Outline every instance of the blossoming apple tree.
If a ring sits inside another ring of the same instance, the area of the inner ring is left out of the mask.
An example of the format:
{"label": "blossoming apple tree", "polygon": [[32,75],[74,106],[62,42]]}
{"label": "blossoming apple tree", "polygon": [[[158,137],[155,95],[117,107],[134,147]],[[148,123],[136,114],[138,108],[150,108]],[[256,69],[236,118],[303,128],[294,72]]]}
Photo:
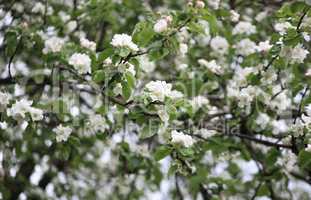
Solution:
{"label": "blossoming apple tree", "polygon": [[311,199],[311,97],[310,93],[311,63],[309,52],[311,37],[311,0],[289,1],[272,0],[254,1],[230,0],[41,0],[7,0],[0,2],[0,199],[113,199]]}

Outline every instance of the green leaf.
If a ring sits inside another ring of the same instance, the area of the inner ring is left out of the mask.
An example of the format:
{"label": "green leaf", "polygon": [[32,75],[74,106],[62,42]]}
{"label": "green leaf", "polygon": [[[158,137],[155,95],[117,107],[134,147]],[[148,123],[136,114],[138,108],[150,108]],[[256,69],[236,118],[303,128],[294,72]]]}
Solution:
{"label": "green leaf", "polygon": [[138,22],[140,23],[136,24],[133,34],[133,40],[138,46],[143,47],[147,46],[152,39],[154,37],[155,33],[153,30],[153,28],[152,24],[145,21],[141,22]]}
{"label": "green leaf", "polygon": [[144,139],[149,138],[155,135],[156,134],[157,134],[160,124],[161,123],[157,120],[149,120],[149,122],[145,124],[144,124],[139,136],[141,138],[139,139]]}
{"label": "green leaf", "polygon": [[180,167],[178,163],[174,162],[176,163],[172,163],[170,167],[168,172],[168,176],[172,175],[176,173]]}
{"label": "green leaf", "polygon": [[97,70],[94,74],[93,76],[93,80],[97,83],[99,83],[105,80],[105,71],[103,70]]}
{"label": "green leaf", "polygon": [[62,100],[57,100],[53,102],[52,105],[52,111],[59,114],[66,113],[68,113],[68,109],[66,103]]}
{"label": "green leaf", "polygon": [[125,57],[129,55],[130,53],[130,49],[123,47],[119,49],[119,54],[121,57]]}
{"label": "green leaf", "polygon": [[301,151],[300,152],[298,156],[298,163],[301,168],[306,170],[307,169],[311,169],[311,152],[308,152],[303,150]]}
{"label": "green leaf", "polygon": [[204,28],[200,25],[198,23],[190,22],[188,26],[190,31],[195,33],[204,34],[205,32],[204,33]]}
{"label": "green leaf", "polygon": [[6,56],[10,57],[11,56],[14,54],[18,41],[18,35],[17,31],[12,30],[8,30],[10,31],[6,32],[5,37],[5,41],[6,45],[5,52]]}
{"label": "green leaf", "polygon": [[169,50],[168,48],[162,47],[162,48],[151,50],[149,54],[150,58],[150,61],[156,61],[161,59],[168,55],[170,51]]}
{"label": "green leaf", "polygon": [[159,146],[161,147],[157,148],[154,154],[154,157],[156,161],[162,160],[164,158],[169,155],[170,155],[171,151],[172,153],[172,148],[168,146]]}
{"label": "green leaf", "polygon": [[125,78],[129,86],[133,89],[135,86],[135,78],[132,73],[128,72],[125,73]]}
{"label": "green leaf", "polygon": [[132,92],[132,89],[127,81],[122,81],[121,83],[122,87],[122,92],[123,96],[127,101],[130,97]]}
{"label": "green leaf", "polygon": [[77,147],[81,144],[79,138],[74,136],[72,136],[69,138],[69,142],[72,146]]}
{"label": "green leaf", "polygon": [[101,64],[104,60],[113,55],[114,51],[114,50],[113,48],[110,48],[106,49],[103,51],[99,53],[98,58],[98,63]]}
{"label": "green leaf", "polygon": [[217,35],[218,31],[218,24],[216,16],[206,11],[202,16],[203,19],[209,22],[210,31],[213,36]]}
{"label": "green leaf", "polygon": [[182,153],[180,154],[186,157],[188,157],[193,156],[195,152],[194,151],[192,148],[181,148],[180,150],[179,148],[179,152]]}

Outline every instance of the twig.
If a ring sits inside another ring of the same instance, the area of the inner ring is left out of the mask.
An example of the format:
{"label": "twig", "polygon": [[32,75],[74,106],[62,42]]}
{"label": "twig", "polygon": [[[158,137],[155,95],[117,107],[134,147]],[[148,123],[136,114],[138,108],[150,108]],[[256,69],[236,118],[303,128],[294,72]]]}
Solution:
{"label": "twig", "polygon": [[11,71],[11,65],[15,56],[16,56],[18,50],[22,42],[22,35],[21,35],[17,45],[16,46],[16,47],[12,55],[10,56],[8,66],[8,70],[9,76],[13,81],[13,77]]}
{"label": "twig", "polygon": [[268,65],[264,67],[264,71],[267,71],[268,69],[279,56],[280,55],[277,55],[273,57],[272,58],[268,64],[266,64]]}
{"label": "twig", "polygon": [[305,16],[306,16],[310,8],[309,7],[305,7],[304,10],[304,11],[301,17],[300,18],[296,28],[297,33],[298,32],[300,32],[301,25]]}
{"label": "twig", "polygon": [[183,195],[180,188],[178,181],[178,176],[176,173],[175,178],[175,185],[177,193],[178,196],[180,200],[183,200],[183,198],[184,200]]}
{"label": "twig", "polygon": [[305,89],[304,93],[302,95],[301,100],[299,106],[299,107],[297,115],[296,115],[293,123],[296,124],[297,118],[301,116],[302,106],[304,98],[306,95],[309,89],[309,87],[308,85]]}
{"label": "twig", "polygon": [[251,200],[255,200],[255,199],[257,196],[259,190],[262,184],[262,183],[261,181],[255,189],[255,192],[251,199]]}
{"label": "twig", "polygon": [[[234,134],[223,134],[218,136],[234,136],[254,142],[268,146],[278,147],[279,148],[292,149],[292,147],[291,145],[276,143],[277,142],[272,142],[265,140],[264,140],[258,138],[243,134],[239,134],[238,133]],[[209,142],[212,140],[203,137],[203,136],[196,134],[187,134],[197,138],[207,142]]]}
{"label": "twig", "polygon": [[[176,30],[169,34],[168,36],[161,40],[162,44],[164,44],[168,39],[169,38],[173,36],[179,32],[180,32],[182,28],[186,26],[192,19],[193,18],[190,18],[186,19],[184,23],[180,24],[176,29]],[[151,47],[145,51],[141,51],[134,54],[131,53],[126,57],[120,60],[120,63],[124,63],[130,60],[131,58],[146,54],[150,52],[154,47]]]}
{"label": "twig", "polygon": [[243,134],[239,134],[235,133],[237,134],[229,134],[229,136],[234,136],[251,141],[261,144],[268,146],[272,146],[281,148],[292,149],[292,146],[291,145],[283,144],[276,143],[265,140],[260,139],[258,138],[252,137],[248,135]]}

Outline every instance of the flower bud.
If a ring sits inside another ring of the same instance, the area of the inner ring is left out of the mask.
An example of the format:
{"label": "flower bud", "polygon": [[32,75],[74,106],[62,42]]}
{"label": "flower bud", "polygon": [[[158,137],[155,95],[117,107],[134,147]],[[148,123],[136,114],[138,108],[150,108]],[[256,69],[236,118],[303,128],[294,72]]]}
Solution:
{"label": "flower bud", "polygon": [[199,8],[204,8],[205,7],[205,3],[203,1],[199,0],[197,1],[196,2],[196,7]]}
{"label": "flower bud", "polygon": [[165,16],[165,20],[166,20],[168,24],[172,23],[173,19],[171,16]]}
{"label": "flower bud", "polygon": [[161,19],[157,21],[153,28],[155,32],[160,33],[166,31],[168,27],[168,23],[166,19]]}

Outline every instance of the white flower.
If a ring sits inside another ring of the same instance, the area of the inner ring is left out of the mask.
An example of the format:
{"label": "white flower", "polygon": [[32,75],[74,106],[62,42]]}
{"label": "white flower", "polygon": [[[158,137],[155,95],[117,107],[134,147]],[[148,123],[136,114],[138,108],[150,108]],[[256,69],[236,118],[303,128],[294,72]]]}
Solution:
{"label": "white flower", "polygon": [[262,130],[266,128],[270,121],[270,117],[265,113],[259,113],[259,114],[255,121],[256,123],[261,129]]}
{"label": "white flower", "polygon": [[267,40],[268,41],[260,42],[259,43],[256,49],[257,49],[258,52],[267,52],[271,49],[273,45],[270,45],[269,41]]}
{"label": "white flower", "polygon": [[171,84],[168,84],[164,81],[151,81],[153,82],[149,82],[146,86],[146,88],[150,94],[152,101],[164,101],[165,97],[169,96],[171,92],[172,86]]}
{"label": "white flower", "polygon": [[289,28],[295,28],[288,22],[283,22],[281,23],[277,23],[274,25],[274,29],[278,32],[280,33],[278,34],[284,35]]}
{"label": "white flower", "polygon": [[113,93],[116,95],[122,95],[122,84],[121,83],[117,83],[113,89]]}
{"label": "white flower", "polygon": [[251,103],[252,102],[254,97],[256,96],[257,92],[256,88],[253,86],[246,86],[248,87],[244,88],[241,90],[239,95],[238,96],[239,99],[238,106],[242,108],[245,107],[249,107]]}
{"label": "white flower", "polygon": [[177,69],[182,70],[184,70],[189,67],[188,66],[186,63],[180,63],[182,64],[177,64],[176,68],[177,66]]}
{"label": "white flower", "polygon": [[112,65],[113,63],[111,58],[110,57],[106,58],[103,62],[103,65]]}
{"label": "white flower", "polygon": [[134,77],[136,75],[135,66],[129,63],[127,63],[128,67],[126,70],[128,72],[130,72]]}
{"label": "white flower", "polygon": [[309,68],[305,74],[305,76],[309,76],[310,78],[311,74],[311,68]]}
{"label": "white flower", "polygon": [[199,59],[198,62],[200,65],[207,67],[208,63],[208,61],[204,59]]}
{"label": "white flower", "polygon": [[230,85],[232,86],[237,84],[239,86],[243,85],[247,83],[247,76],[248,76],[253,73],[255,74],[256,70],[255,68],[249,67],[241,68],[243,67],[238,67],[235,69],[235,73],[233,78],[235,83]]}
{"label": "white flower", "polygon": [[109,127],[104,117],[98,114],[90,116],[89,120],[87,124],[87,127],[88,125],[90,132],[93,134],[97,134],[95,133],[100,132],[104,133],[106,129],[110,128]]}
{"label": "white flower", "polygon": [[132,42],[132,37],[126,34],[115,34],[113,37],[112,42],[111,40],[111,45],[115,47],[126,47],[133,51],[138,51],[139,49],[137,45]]}
{"label": "white flower", "polygon": [[58,15],[61,19],[64,23],[65,22],[69,20],[70,18],[70,14],[69,16],[66,12],[62,11],[60,11],[59,10]]}
{"label": "white flower", "polygon": [[296,45],[292,50],[291,48],[291,63],[303,63],[304,59],[306,58],[309,53],[309,51],[303,48],[302,44],[300,44]]}
{"label": "white flower", "polygon": [[[311,152],[311,144],[308,144],[306,148],[305,147],[305,151]],[[311,1],[310,0],[310,2],[311,2]]]}
{"label": "white flower", "polygon": [[39,13],[43,14],[45,11],[45,7],[41,2],[37,2],[34,6],[31,11],[34,13]]}
{"label": "white flower", "polygon": [[227,53],[229,46],[229,45],[226,39],[222,37],[218,36],[217,36],[213,38],[212,37],[210,44],[211,48],[217,53],[219,54],[223,54]]}
{"label": "white flower", "polygon": [[170,16],[165,16],[164,19],[166,19],[166,20],[169,24],[172,23],[173,19],[172,16],[168,15]]}
{"label": "white flower", "polygon": [[8,128],[8,124],[4,121],[5,122],[0,122],[0,129],[5,130]]}
{"label": "white flower", "polygon": [[256,44],[252,41],[250,39],[246,38],[247,39],[244,39],[238,42],[235,47],[237,52],[237,54],[244,56],[247,56],[251,54],[255,53],[256,49]]}
{"label": "white flower", "polygon": [[179,144],[187,148],[192,146],[194,143],[194,142],[193,138],[189,135],[184,134],[183,132],[179,132],[175,130],[174,129],[171,133],[171,138],[172,138],[171,142],[175,144]]}
{"label": "white flower", "polygon": [[199,59],[198,62],[202,65],[209,69],[212,72],[219,75],[224,73],[223,68],[221,66],[217,65],[216,61],[214,60],[213,60],[209,62],[208,62],[203,59]]}
{"label": "white flower", "polygon": [[208,5],[212,8],[216,10],[220,9],[219,8],[220,2],[220,0],[210,0],[209,2],[208,0]]}
{"label": "white flower", "polygon": [[230,13],[230,17],[232,22],[238,22],[240,17],[240,14],[233,10],[231,10]]}
{"label": "white flower", "polygon": [[32,102],[25,99],[21,99],[23,100],[18,101],[12,105],[13,106],[9,109],[7,111],[8,116],[12,116],[14,119],[18,120],[22,119],[26,117],[26,113],[28,113],[31,108]]}
{"label": "white flower", "polygon": [[169,116],[165,109],[159,109],[157,112],[158,115],[163,122],[166,123],[169,121]]}
{"label": "white flower", "polygon": [[203,128],[201,129],[196,131],[195,134],[200,135],[204,138],[206,138],[206,139],[214,136],[218,134],[219,133],[215,130],[210,130]]}
{"label": "white flower", "polygon": [[305,41],[309,42],[311,39],[310,35],[306,32],[303,32],[302,35]]}
{"label": "white flower", "polygon": [[138,58],[139,60],[140,65],[139,65],[142,70],[147,73],[152,73],[150,72],[154,71],[155,67],[156,67],[155,62],[149,60],[149,59],[146,55],[142,55],[144,56],[141,56]]}
{"label": "white flower", "polygon": [[42,110],[37,108],[31,107],[28,112],[29,112],[33,121],[39,121],[43,119],[43,112]]}
{"label": "white flower", "polygon": [[162,19],[160,19],[155,23],[153,28],[156,33],[160,33],[166,31],[168,28],[168,21],[164,18]]}
{"label": "white flower", "polygon": [[183,97],[183,94],[180,92],[176,90],[172,90],[168,95],[168,97],[170,97],[172,99],[178,99]]}
{"label": "white flower", "polygon": [[266,18],[267,16],[267,11],[263,11],[259,13],[258,13],[255,18],[256,21],[260,22]]}
{"label": "white flower", "polygon": [[60,52],[64,44],[64,40],[60,38],[56,37],[52,37],[48,39],[44,42],[45,46],[43,50],[42,51],[44,54],[51,53],[49,52],[54,53]]}
{"label": "white flower", "polygon": [[0,90],[0,111],[2,112],[7,106],[8,105],[11,98],[11,95],[7,93],[1,92]]}
{"label": "white flower", "polygon": [[[288,109],[290,109],[290,108],[292,104],[291,98],[287,96],[288,90],[285,90],[279,94],[271,101],[269,101],[271,107],[277,109],[278,112],[284,111]],[[275,95],[277,92],[272,93]]]}
{"label": "white flower", "polygon": [[59,142],[63,142],[61,141],[65,142],[67,141],[69,137],[72,132],[72,129],[69,127],[65,127],[61,124],[59,125],[55,128],[53,130],[56,134],[56,141]]}
{"label": "white flower", "polygon": [[243,21],[240,22],[234,27],[233,32],[234,35],[240,34],[244,34],[249,35],[256,33],[256,27],[249,22]]}
{"label": "white flower", "polygon": [[77,27],[77,21],[73,20],[71,21],[69,21],[66,26],[66,31],[69,33],[74,31]]}
{"label": "white flower", "polygon": [[304,125],[304,127],[305,125],[307,129],[310,130],[311,126],[310,127],[311,123],[311,117],[307,116],[303,114],[301,117],[302,122]]}
{"label": "white flower", "polygon": [[206,97],[202,96],[197,96],[193,98],[190,102],[191,106],[196,110],[204,106],[209,105],[209,101]]}
{"label": "white flower", "polygon": [[87,40],[89,39],[84,38],[80,38],[80,43],[82,47],[89,49],[92,51],[95,51],[96,49],[96,43],[92,41]]}
{"label": "white flower", "polygon": [[74,67],[80,74],[91,73],[91,60],[89,56],[83,53],[74,53],[69,59],[68,63]]}
{"label": "white flower", "polygon": [[32,107],[31,106],[33,102],[25,99],[21,99],[23,100],[18,101],[12,105],[13,106],[9,109],[7,111],[8,116],[12,116],[14,119],[18,120],[22,119],[26,117],[26,113],[29,113],[33,121],[38,121],[43,119],[43,111],[40,109]]}
{"label": "white flower", "polygon": [[308,116],[311,117],[311,104],[307,104],[309,105],[305,106],[305,110]]}
{"label": "white flower", "polygon": [[285,120],[274,120],[272,123],[273,129],[272,133],[276,135],[278,134],[287,132],[289,129],[289,128]]}
{"label": "white flower", "polygon": [[182,53],[182,56],[186,56],[185,55],[188,51],[188,45],[184,43],[181,43],[180,45],[180,49],[179,47],[180,51],[181,55]]}

